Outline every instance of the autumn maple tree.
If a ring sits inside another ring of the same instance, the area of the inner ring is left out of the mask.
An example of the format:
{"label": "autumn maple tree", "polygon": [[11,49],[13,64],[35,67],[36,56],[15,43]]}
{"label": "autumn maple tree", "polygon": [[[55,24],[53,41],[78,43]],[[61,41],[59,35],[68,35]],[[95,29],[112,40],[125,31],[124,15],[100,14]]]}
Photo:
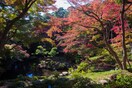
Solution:
{"label": "autumn maple tree", "polygon": [[[122,0],[121,3],[121,15],[120,13],[121,17],[120,15],[121,23],[122,37],[122,41],[123,55],[123,69],[127,69],[126,63],[128,59],[127,54],[126,43],[125,36],[126,38],[125,33],[126,35],[125,31],[127,30],[125,27],[125,22],[126,18],[125,20],[125,14],[128,9],[129,9],[132,4],[132,1],[126,0]],[[129,4],[128,6],[126,5]],[[132,14],[131,13],[131,15],[132,15]]]}
{"label": "autumn maple tree", "polygon": [[[126,19],[127,17],[131,15],[130,9],[131,5],[131,0],[130,1],[128,0],[117,1],[118,3],[115,2],[115,0],[91,0],[93,1],[87,0],[68,0],[72,7],[68,8],[69,12],[69,14],[67,18],[61,18],[53,17],[51,22],[53,26],[54,27],[47,32],[49,33],[51,37],[54,31],[58,32],[62,32],[63,33],[59,36],[57,38],[61,40],[61,46],[63,46],[65,47],[64,51],[67,52],[77,52],[78,47],[83,48],[80,50],[84,50],[87,48],[103,47],[104,48],[113,56],[121,69],[127,69],[127,65],[126,67],[127,62],[129,62],[127,56],[126,37],[132,35],[130,35],[131,29],[129,26],[128,19]],[[121,60],[117,50],[123,51],[123,59]],[[67,30],[65,30],[65,28],[67,25]],[[127,34],[127,36],[126,36],[125,34]]]}

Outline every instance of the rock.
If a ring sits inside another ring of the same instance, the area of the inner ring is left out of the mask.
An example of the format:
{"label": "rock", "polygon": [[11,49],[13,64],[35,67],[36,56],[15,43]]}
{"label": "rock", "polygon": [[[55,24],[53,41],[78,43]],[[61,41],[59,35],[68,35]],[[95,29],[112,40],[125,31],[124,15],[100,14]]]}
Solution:
{"label": "rock", "polygon": [[68,72],[62,72],[63,75],[68,75]]}
{"label": "rock", "polygon": [[117,77],[117,74],[113,74],[111,77],[110,75],[110,79],[111,81],[115,81]]}
{"label": "rock", "polygon": [[58,75],[61,76],[65,76],[69,74],[69,73],[65,71],[60,74]]}
{"label": "rock", "polygon": [[99,80],[99,83],[103,85],[107,84],[109,82],[106,80]]}
{"label": "rock", "polygon": [[39,79],[40,82],[44,81],[44,79]]}
{"label": "rock", "polygon": [[63,76],[63,74],[59,74],[59,76]]}

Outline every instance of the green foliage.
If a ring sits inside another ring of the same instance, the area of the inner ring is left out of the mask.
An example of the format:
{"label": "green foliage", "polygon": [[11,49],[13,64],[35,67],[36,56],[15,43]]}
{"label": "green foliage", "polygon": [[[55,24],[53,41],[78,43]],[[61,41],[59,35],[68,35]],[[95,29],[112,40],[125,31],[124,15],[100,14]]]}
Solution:
{"label": "green foliage", "polygon": [[[98,85],[90,79],[89,78],[85,78],[80,76],[70,79],[71,78],[58,77],[56,78],[55,76],[45,77],[39,77],[35,76],[35,77],[29,79],[25,77],[21,77],[20,79],[17,79],[13,81],[12,82],[11,88],[48,88],[49,84],[52,88],[97,88]],[[3,82],[1,82],[0,81],[1,85],[3,85]]]}
{"label": "green foliage", "polygon": [[16,60],[14,59],[21,60],[24,58],[28,58],[30,56],[27,52],[27,51],[23,49],[21,45],[11,44],[6,44],[5,47],[5,49],[3,53],[4,53],[2,57],[4,58],[8,58],[14,60],[12,59]]}
{"label": "green foliage", "polygon": [[0,2],[0,34],[0,45],[1,43],[0,49],[1,47],[0,51],[1,51],[5,50],[3,49],[5,44],[10,44],[15,42],[17,44],[21,42],[23,45],[27,47],[30,44],[35,41],[40,41],[40,39],[37,35],[37,34],[34,29],[40,29],[37,24],[44,23],[38,19],[35,19],[41,17],[38,14],[44,10],[48,10],[46,9],[42,9],[43,6],[47,6],[51,5],[56,1],[52,0],[27,0],[29,1],[25,0],[3,0],[1,1]]}
{"label": "green foliage", "polygon": [[89,78],[85,78],[80,76],[77,77],[72,79],[65,78],[61,78],[55,79],[53,80],[49,79],[49,83],[53,88],[101,88],[101,86],[99,87],[99,85],[98,85],[90,79]]}
{"label": "green foliage", "polygon": [[71,73],[69,74],[71,74],[70,77],[70,78],[74,78],[83,77],[83,75],[82,77],[83,73],[80,73],[75,71]]}
{"label": "green foliage", "polygon": [[129,87],[132,86],[132,77],[125,75],[119,75],[118,74],[117,79],[116,81],[118,85],[123,86]]}
{"label": "green foliage", "polygon": [[[16,79],[14,80],[10,80],[11,86],[8,87],[10,88],[48,88],[49,84],[52,88],[131,88],[132,84],[132,76],[125,75],[121,74],[118,75],[116,80],[115,81],[111,81],[107,84],[104,85],[98,84],[94,81],[89,78],[85,77],[82,77],[81,73],[80,75],[77,75],[72,78],[58,77],[52,76],[48,77],[42,76],[37,76],[39,77],[36,76],[32,78],[24,77],[25,76],[20,76]],[[98,77],[99,75],[100,79],[102,77],[101,75],[107,76],[106,75],[106,73],[104,74],[105,73],[101,74],[103,73],[96,73],[96,75],[98,74],[98,76],[95,76]],[[4,85],[4,83],[2,80],[0,83],[0,86]],[[55,72],[55,74],[59,74],[57,73]],[[115,73],[113,72],[112,72],[113,74]],[[109,74],[107,74],[107,75],[111,75]],[[93,75],[92,73],[91,75]]]}
{"label": "green foliage", "polygon": [[114,70],[99,72],[95,72],[91,71],[91,69],[86,72],[78,72],[72,68],[71,67],[69,71],[70,75],[70,76],[67,77],[72,78],[76,78],[81,76],[84,77],[91,78],[93,80],[97,82],[101,79],[107,79],[110,75],[115,74],[120,74],[121,72],[121,70]]}
{"label": "green foliage", "polygon": [[48,54],[50,52],[48,51],[43,47],[42,46],[38,46],[35,52],[36,55],[43,55],[44,56]]}
{"label": "green foliage", "polygon": [[58,78],[57,81],[56,79],[52,85],[54,85],[51,87],[56,88],[71,88],[71,84],[69,79],[65,78]]}
{"label": "green foliage", "polygon": [[66,65],[65,63],[60,63],[59,66],[59,68],[63,68],[67,66]]}
{"label": "green foliage", "polygon": [[77,69],[72,68],[68,68],[70,69],[68,70],[71,75],[71,78],[76,78],[81,76],[79,75],[86,74],[84,73],[88,72],[89,68],[88,67],[88,63],[84,62],[81,62],[77,67]]}
{"label": "green foliage", "polygon": [[59,76],[59,72],[58,71],[54,71],[53,73],[54,77],[58,78]]}
{"label": "green foliage", "polygon": [[57,49],[57,47],[53,47],[49,53],[48,54],[52,57],[58,54]]}
{"label": "green foliage", "polygon": [[11,86],[8,87],[10,88],[14,88],[12,87],[17,88],[24,88],[30,85],[25,81],[19,81],[15,83]]}
{"label": "green foliage", "polygon": [[71,73],[74,71],[74,67],[73,69],[72,67],[68,69],[68,72]]}
{"label": "green foliage", "polygon": [[64,9],[62,7],[58,9],[59,10],[54,13],[54,14],[56,17],[63,18],[68,16],[68,11]]}
{"label": "green foliage", "polygon": [[122,2],[122,0],[116,0],[114,1],[118,4],[121,4]]}
{"label": "green foliage", "polygon": [[77,54],[76,56],[75,54],[75,63],[77,63],[77,64],[81,62],[82,56]]}
{"label": "green foliage", "polygon": [[47,49],[40,45],[41,46],[38,46],[35,52],[36,55],[42,55],[43,56],[47,55],[51,57],[52,57],[58,54],[57,49],[57,47],[50,48],[52,49],[49,51]]}
{"label": "green foliage", "polygon": [[81,62],[80,65],[77,66],[77,70],[75,71],[80,72],[84,72],[82,71],[86,72],[88,69],[88,63],[84,62]]}
{"label": "green foliage", "polygon": [[114,81],[105,86],[105,88],[112,88],[110,87],[115,88],[131,88],[132,84],[132,76],[131,76],[120,74],[119,76],[118,74],[116,81]]}
{"label": "green foliage", "polygon": [[72,88],[96,88],[94,84],[95,83],[91,83],[91,79],[87,78],[79,77],[74,79],[76,80],[74,81],[76,81],[74,85],[73,84]]}

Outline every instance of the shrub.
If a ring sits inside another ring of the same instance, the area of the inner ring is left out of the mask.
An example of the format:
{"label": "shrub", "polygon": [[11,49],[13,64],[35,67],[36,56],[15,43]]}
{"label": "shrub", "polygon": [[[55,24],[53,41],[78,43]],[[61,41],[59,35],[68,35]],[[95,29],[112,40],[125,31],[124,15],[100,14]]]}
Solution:
{"label": "shrub", "polygon": [[[48,77],[36,77],[38,76],[34,77],[33,79],[24,78],[24,77],[20,79],[20,78],[16,80],[11,80],[9,83],[11,84],[9,88],[49,88],[50,85],[51,87],[52,88],[100,88],[102,87],[91,80],[92,79],[81,77],[83,76],[77,76],[74,78],[56,77],[58,78],[54,77],[56,76]],[[3,85],[3,82],[0,82],[1,85]]]}
{"label": "shrub", "polygon": [[132,86],[132,76],[125,75],[119,74],[121,75],[118,75],[116,80],[112,82],[111,82],[104,87],[106,88],[131,88]]}
{"label": "shrub", "polygon": [[37,48],[35,52],[35,55],[43,55],[44,56],[48,54],[50,52],[46,50],[47,49],[42,46],[37,46]]}
{"label": "shrub", "polygon": [[48,54],[52,57],[58,54],[57,49],[57,47],[53,47],[49,53]]}
{"label": "shrub", "polygon": [[72,84],[71,86],[70,81],[68,78],[58,78],[58,79],[54,81],[53,88],[71,88]]}
{"label": "shrub", "polygon": [[89,88],[87,87],[92,88],[94,87],[91,85],[91,80],[87,78],[79,77],[78,77],[74,80],[76,81],[72,88]]}
{"label": "shrub", "polygon": [[70,88],[102,88],[101,85],[97,84],[90,79],[88,78],[80,77],[78,77],[73,80],[75,81],[72,87]]}
{"label": "shrub", "polygon": [[82,72],[82,71],[86,72],[88,69],[88,63],[84,62],[81,62],[80,65],[79,64],[76,71],[78,72]]}

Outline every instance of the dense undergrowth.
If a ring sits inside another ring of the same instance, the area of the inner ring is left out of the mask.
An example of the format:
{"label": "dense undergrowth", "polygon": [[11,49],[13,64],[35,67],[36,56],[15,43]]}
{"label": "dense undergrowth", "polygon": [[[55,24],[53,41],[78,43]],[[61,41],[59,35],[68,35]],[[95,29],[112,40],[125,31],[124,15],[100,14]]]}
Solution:
{"label": "dense undergrowth", "polygon": [[[0,81],[0,85],[1,87],[5,86],[9,86],[6,88],[131,88],[132,84],[132,74],[126,71],[122,71],[118,70],[116,71],[112,70],[114,71],[99,72],[95,73],[94,72],[80,73],[76,73],[78,72],[71,73],[71,76],[60,76],[55,74],[48,77],[44,76],[36,76],[30,77],[20,76],[15,79],[12,80]],[[100,82],[101,78],[102,80],[106,80],[108,82],[102,83]],[[116,74],[115,78],[112,79],[111,77]],[[106,76],[103,76],[104,75]]]}

